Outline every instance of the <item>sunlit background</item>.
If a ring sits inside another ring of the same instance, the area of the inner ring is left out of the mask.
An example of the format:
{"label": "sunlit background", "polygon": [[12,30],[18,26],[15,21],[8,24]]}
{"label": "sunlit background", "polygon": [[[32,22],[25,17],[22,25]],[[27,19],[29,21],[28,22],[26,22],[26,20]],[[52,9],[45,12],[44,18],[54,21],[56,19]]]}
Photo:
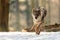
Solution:
{"label": "sunlit background", "polygon": [[47,9],[47,15],[45,19],[45,25],[48,25],[58,23],[59,25],[60,21],[60,3],[59,5],[60,0],[10,0],[9,3],[10,3],[9,16],[9,28],[12,28],[9,30],[20,31],[24,28],[28,27],[28,28],[32,26],[32,15],[31,17],[32,11],[31,13],[32,8],[35,8],[33,7],[40,5],[38,6],[43,7]]}
{"label": "sunlit background", "polygon": [[[31,28],[33,24],[33,21],[32,21],[32,15],[31,15],[32,14],[32,10],[34,7],[37,7],[40,6],[40,7],[44,7],[47,10],[47,15],[44,21],[45,24],[44,25],[54,25],[55,23],[60,24],[60,0],[9,0],[9,1],[7,0],[4,1],[4,0],[0,0],[0,12],[1,14],[0,14],[0,25],[1,27],[0,27],[0,31],[2,29],[3,32],[5,30],[6,31],[6,29],[10,31],[21,31],[22,29],[24,29],[24,28]],[[9,13],[8,16],[6,16],[7,15],[6,13],[8,13],[9,10]],[[8,4],[9,4],[9,9],[8,9]],[[7,19],[9,20],[7,21]],[[9,23],[7,24],[7,22]],[[7,27],[6,25],[8,25]],[[8,10],[8,11],[5,10]],[[7,3],[9,3],[7,4]],[[5,4],[5,5],[4,5]],[[5,7],[5,8],[4,8]],[[6,12],[5,11],[6,11]],[[4,14],[5,13],[5,14]],[[5,15],[5,16],[4,15]],[[8,16],[9,16],[9,17]],[[8,17],[8,18],[7,17]],[[7,19],[6,19],[7,18]]]}

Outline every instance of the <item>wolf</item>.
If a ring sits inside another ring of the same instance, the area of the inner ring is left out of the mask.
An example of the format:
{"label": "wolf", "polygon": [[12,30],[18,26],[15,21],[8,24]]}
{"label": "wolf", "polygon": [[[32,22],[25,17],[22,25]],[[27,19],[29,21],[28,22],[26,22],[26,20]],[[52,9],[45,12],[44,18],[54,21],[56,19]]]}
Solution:
{"label": "wolf", "polygon": [[41,30],[43,29],[42,25],[44,22],[44,18],[46,17],[47,11],[45,8],[41,7],[36,7],[38,8],[34,8],[33,7],[32,12],[33,24],[32,28],[31,26],[31,31],[35,31],[37,35],[38,34],[39,35]]}

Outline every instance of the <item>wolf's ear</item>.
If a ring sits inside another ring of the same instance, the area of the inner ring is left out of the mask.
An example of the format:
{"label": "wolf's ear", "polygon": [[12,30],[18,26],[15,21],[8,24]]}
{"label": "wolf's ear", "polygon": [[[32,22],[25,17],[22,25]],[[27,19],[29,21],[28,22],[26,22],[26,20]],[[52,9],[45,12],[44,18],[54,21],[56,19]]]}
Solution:
{"label": "wolf's ear", "polygon": [[33,14],[35,9],[33,7],[32,12]]}
{"label": "wolf's ear", "polygon": [[45,9],[44,9],[44,14],[42,16],[41,20],[44,20],[44,16],[45,18],[47,14],[47,10]]}
{"label": "wolf's ear", "polygon": [[47,10],[44,11],[44,16],[48,15],[47,14]]}

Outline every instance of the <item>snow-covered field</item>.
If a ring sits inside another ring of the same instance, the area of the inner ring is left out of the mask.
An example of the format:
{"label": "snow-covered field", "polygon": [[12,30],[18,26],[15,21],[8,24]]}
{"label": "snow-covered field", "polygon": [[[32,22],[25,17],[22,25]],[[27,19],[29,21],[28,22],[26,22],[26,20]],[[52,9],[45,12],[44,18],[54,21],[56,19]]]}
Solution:
{"label": "snow-covered field", "polygon": [[41,32],[41,34],[40,35],[36,35],[34,31],[33,33],[31,32],[0,32],[0,40],[60,40],[60,32]]}

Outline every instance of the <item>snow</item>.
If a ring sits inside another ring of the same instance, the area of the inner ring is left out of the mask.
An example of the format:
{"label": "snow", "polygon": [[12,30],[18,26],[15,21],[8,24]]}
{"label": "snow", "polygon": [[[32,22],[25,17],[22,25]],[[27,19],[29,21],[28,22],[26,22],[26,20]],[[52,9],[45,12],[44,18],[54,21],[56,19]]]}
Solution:
{"label": "snow", "polygon": [[0,40],[60,40],[60,32],[41,32],[41,34],[39,35],[35,34],[35,32],[0,32]]}

